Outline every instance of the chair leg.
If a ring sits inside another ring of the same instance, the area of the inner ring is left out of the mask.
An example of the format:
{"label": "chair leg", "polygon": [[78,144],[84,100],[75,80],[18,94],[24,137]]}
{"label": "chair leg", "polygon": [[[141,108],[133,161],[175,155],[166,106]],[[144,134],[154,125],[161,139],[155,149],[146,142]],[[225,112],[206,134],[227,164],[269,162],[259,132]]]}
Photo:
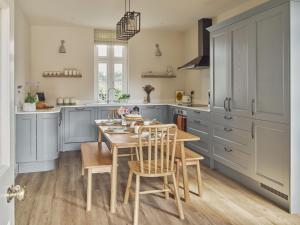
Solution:
{"label": "chair leg", "polygon": [[128,202],[130,191],[132,180],[133,172],[130,170],[127,183],[125,194],[124,199],[124,204],[127,204]]}
{"label": "chair leg", "polygon": [[203,194],[202,178],[201,176],[200,161],[197,161],[196,167],[197,171],[197,175],[198,191],[198,196],[200,196],[200,198]]}
{"label": "chair leg", "polygon": [[135,147],[136,158],[138,162],[139,160],[139,156],[138,147]]}
{"label": "chair leg", "polygon": [[133,160],[133,148],[130,148],[130,156],[132,162]]}
{"label": "chair leg", "polygon": [[184,215],[182,207],[180,198],[179,193],[178,186],[176,180],[175,174],[173,172],[172,176],[174,187],[174,193],[175,197],[176,205],[178,209],[180,219],[184,220],[182,219],[184,219]]}
{"label": "chair leg", "polygon": [[132,224],[137,225],[138,225],[139,209],[139,205],[140,189],[140,176],[138,175],[136,175],[136,184],[135,199],[134,217],[134,223]]}
{"label": "chair leg", "polygon": [[[168,187],[168,177],[166,176],[164,176],[164,189],[167,189]],[[165,199],[169,199],[169,192],[165,192]]]}
{"label": "chair leg", "polygon": [[176,179],[177,185],[179,185],[180,173],[180,162],[176,161]]}

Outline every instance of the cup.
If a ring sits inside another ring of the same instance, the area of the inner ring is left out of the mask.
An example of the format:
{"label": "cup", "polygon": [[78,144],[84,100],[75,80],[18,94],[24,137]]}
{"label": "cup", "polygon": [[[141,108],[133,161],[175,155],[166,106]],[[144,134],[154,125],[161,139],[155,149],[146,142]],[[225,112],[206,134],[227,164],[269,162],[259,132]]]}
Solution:
{"label": "cup", "polygon": [[137,134],[138,134],[138,133],[140,126],[135,126],[134,129],[134,133]]}

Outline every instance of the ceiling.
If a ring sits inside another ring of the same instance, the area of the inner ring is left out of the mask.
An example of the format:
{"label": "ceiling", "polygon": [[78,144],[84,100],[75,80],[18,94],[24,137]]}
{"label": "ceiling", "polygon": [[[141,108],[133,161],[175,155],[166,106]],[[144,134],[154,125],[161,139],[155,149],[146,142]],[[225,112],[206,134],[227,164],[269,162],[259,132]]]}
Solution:
{"label": "ceiling", "polygon": [[[76,25],[100,28],[115,28],[116,22],[120,19],[124,12],[125,0],[17,0],[21,8],[28,17],[31,24],[36,25]],[[250,0],[131,0],[131,8],[137,11],[141,12],[141,20],[142,28],[159,28],[183,31],[188,27],[195,23],[198,19],[205,17],[214,17],[243,3]]]}

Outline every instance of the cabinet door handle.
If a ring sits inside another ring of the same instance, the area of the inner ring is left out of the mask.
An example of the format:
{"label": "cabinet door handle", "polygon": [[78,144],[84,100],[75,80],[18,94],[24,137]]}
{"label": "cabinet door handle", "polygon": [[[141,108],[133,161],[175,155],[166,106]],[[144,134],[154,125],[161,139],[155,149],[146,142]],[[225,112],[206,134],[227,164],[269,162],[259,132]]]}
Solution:
{"label": "cabinet door handle", "polygon": [[232,128],[226,128],[225,126],[224,131],[229,132],[233,131]]}
{"label": "cabinet door handle", "polygon": [[231,112],[231,102],[232,100],[231,96],[228,100],[228,111]]}
{"label": "cabinet door handle", "polygon": [[199,114],[202,112],[194,110],[193,112]]}
{"label": "cabinet door handle", "polygon": [[251,129],[251,136],[253,140],[254,138],[254,122],[252,122]]}
{"label": "cabinet door handle", "polygon": [[234,150],[230,149],[226,148],[228,147],[224,147],[224,150],[227,152],[232,152]]}
{"label": "cabinet door handle", "polygon": [[228,97],[227,96],[224,100],[224,108],[227,113],[228,110],[226,106],[226,102],[228,101]]}
{"label": "cabinet door handle", "polygon": [[254,115],[254,109],[255,99],[253,98],[251,102],[251,111],[253,117]]}
{"label": "cabinet door handle", "polygon": [[85,107],[76,107],[75,110],[80,111],[82,111],[86,109]]}
{"label": "cabinet door handle", "polygon": [[194,120],[194,122],[200,124],[202,122],[199,120]]}
{"label": "cabinet door handle", "polygon": [[224,118],[225,119],[227,120],[231,120],[234,119],[230,116],[225,115]]}
{"label": "cabinet door handle", "polygon": [[60,112],[59,115],[59,128],[61,126],[62,120],[62,112]]}

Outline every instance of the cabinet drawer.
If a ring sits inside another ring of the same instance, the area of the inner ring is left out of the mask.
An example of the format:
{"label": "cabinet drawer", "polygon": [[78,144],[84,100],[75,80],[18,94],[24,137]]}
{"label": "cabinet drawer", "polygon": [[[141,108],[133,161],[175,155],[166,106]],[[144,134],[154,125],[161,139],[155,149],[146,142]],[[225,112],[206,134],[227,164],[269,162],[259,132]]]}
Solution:
{"label": "cabinet drawer", "polygon": [[192,150],[193,150],[199,153],[204,155],[209,156],[209,148],[210,150],[209,143],[209,137],[208,133],[199,131],[192,128],[188,128],[187,132],[188,132],[201,138],[200,139],[199,141],[194,141],[188,142],[187,141],[186,146]]}
{"label": "cabinet drawer", "polygon": [[250,154],[252,152],[251,149],[251,132],[239,129],[229,127],[220,125],[213,125],[212,130],[212,134],[213,140],[216,142],[225,143],[230,143],[233,145],[239,145],[242,151],[243,151]]}
{"label": "cabinet drawer", "polygon": [[249,118],[240,117],[231,115],[231,116],[219,113],[212,113],[212,119],[213,123],[220,124],[232,127],[232,128],[236,128],[244,130],[251,130],[251,119]]}
{"label": "cabinet drawer", "polygon": [[194,119],[205,120],[203,121],[208,121],[210,117],[210,113],[209,112],[197,110],[189,109],[187,112],[188,119],[189,118]]}
{"label": "cabinet drawer", "polygon": [[187,129],[192,128],[196,130],[203,131],[201,132],[209,133],[209,122],[203,120],[192,118],[188,118],[187,121]]}
{"label": "cabinet drawer", "polygon": [[239,172],[250,176],[251,166],[251,155],[245,153],[238,148],[213,142],[212,146],[213,158],[217,161]]}

